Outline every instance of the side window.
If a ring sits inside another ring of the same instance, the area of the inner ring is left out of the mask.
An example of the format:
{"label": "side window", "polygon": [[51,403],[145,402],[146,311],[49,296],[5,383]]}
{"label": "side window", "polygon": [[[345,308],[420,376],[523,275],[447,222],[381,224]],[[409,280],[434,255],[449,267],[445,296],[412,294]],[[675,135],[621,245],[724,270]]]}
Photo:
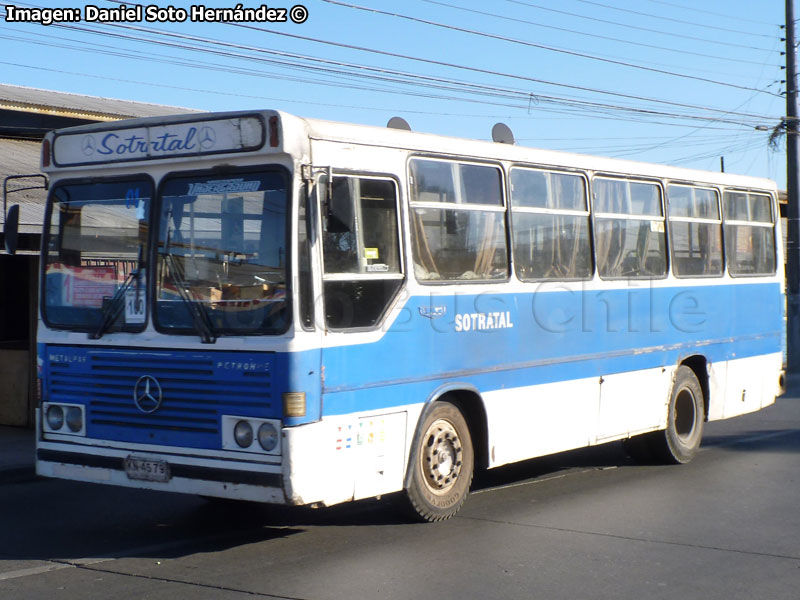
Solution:
{"label": "side window", "polygon": [[656,184],[608,178],[595,178],[593,182],[595,225],[595,249],[598,272],[603,279],[626,278],[649,278],[665,276],[667,267],[665,229],[660,187]]}
{"label": "side window", "polygon": [[714,190],[682,185],[669,185],[667,190],[669,213],[670,237],[673,271],[676,277],[690,277],[721,276],[723,272],[722,233],[722,222],[720,213],[718,193]]}
{"label": "side window", "polygon": [[508,276],[508,263],[501,172],[497,167],[435,160],[413,159],[410,163],[411,214],[415,273],[418,280],[424,282],[463,280],[476,281],[505,280]]}
{"label": "side window", "polygon": [[773,274],[776,270],[774,219],[772,207],[772,198],[766,194],[732,191],[725,191],[724,196],[724,219],[726,252],[728,259],[728,267],[731,275],[756,275]]}
{"label": "side window", "polygon": [[334,176],[329,195],[327,178],[321,178],[319,187],[322,204],[323,279],[326,323],[332,329],[375,327],[400,289],[404,278],[400,251],[397,189],[394,180],[388,179],[348,176]]}
{"label": "side window", "polygon": [[513,246],[516,274],[522,280],[565,279],[580,279],[592,277],[591,245],[589,230],[589,214],[587,205],[585,180],[579,175],[541,171],[515,167],[511,172],[511,191]]}

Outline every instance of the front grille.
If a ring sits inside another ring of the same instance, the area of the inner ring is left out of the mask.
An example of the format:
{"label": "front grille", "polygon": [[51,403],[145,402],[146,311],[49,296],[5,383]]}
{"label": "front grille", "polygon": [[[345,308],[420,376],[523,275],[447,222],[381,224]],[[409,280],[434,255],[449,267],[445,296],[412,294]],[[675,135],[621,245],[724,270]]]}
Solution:
{"label": "front grille", "polygon": [[[200,354],[184,351],[161,351],[97,350],[49,347],[48,352],[48,399],[53,402],[81,403],[87,406],[87,436],[101,439],[203,448],[220,448],[220,416],[224,414],[269,418],[280,418],[280,403],[273,400],[281,397],[272,390],[272,372],[275,365],[275,354],[215,353]],[[161,387],[162,404],[154,413],[143,413],[134,402],[134,389],[138,380],[145,376],[153,377]]]}

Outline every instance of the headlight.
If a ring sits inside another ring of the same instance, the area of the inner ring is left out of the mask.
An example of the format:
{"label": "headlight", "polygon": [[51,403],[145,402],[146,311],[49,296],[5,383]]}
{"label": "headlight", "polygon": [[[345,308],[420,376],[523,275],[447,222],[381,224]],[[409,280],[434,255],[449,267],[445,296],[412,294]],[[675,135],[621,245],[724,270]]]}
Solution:
{"label": "headlight", "polygon": [[54,431],[61,429],[64,423],[64,412],[61,406],[55,405],[50,405],[46,412],[46,418],[49,428]]}
{"label": "headlight", "polygon": [[238,446],[242,448],[247,448],[251,446],[253,441],[253,429],[249,422],[245,421],[239,421],[234,428],[234,438]]}
{"label": "headlight", "polygon": [[75,406],[71,406],[66,408],[66,415],[65,419],[68,427],[72,432],[77,433],[81,431],[83,427],[83,418],[81,409]]}
{"label": "headlight", "polygon": [[258,430],[258,442],[265,451],[270,452],[277,446],[278,440],[278,432],[273,424],[265,422],[261,424]]}

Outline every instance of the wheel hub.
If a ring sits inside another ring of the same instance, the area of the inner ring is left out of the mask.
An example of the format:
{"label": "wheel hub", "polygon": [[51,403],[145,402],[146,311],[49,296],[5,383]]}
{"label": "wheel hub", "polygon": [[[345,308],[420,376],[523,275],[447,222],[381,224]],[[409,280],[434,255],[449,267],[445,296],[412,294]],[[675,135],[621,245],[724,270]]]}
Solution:
{"label": "wheel hub", "polygon": [[423,453],[421,457],[423,470],[427,482],[432,491],[439,493],[444,493],[452,487],[458,478],[462,465],[462,447],[461,442],[452,424],[442,419],[433,423],[426,433],[426,439]]}

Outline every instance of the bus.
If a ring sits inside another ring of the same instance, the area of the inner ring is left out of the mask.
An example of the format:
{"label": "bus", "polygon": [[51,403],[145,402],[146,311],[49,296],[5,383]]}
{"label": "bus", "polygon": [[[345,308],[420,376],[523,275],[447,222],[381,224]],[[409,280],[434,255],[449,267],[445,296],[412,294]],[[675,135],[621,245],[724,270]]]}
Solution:
{"label": "bus", "polygon": [[454,516],[467,498],[475,470],[620,440],[634,458],[685,464],[698,452],[705,422],[761,410],[783,391],[785,356],[785,286],[776,185],[769,180],[382,128],[305,119],[274,110],[154,117],[51,131],[42,142],[42,169],[50,180],[41,252],[36,469],[41,476],[264,503],[322,506],[398,493],[417,518],[433,522]]}

